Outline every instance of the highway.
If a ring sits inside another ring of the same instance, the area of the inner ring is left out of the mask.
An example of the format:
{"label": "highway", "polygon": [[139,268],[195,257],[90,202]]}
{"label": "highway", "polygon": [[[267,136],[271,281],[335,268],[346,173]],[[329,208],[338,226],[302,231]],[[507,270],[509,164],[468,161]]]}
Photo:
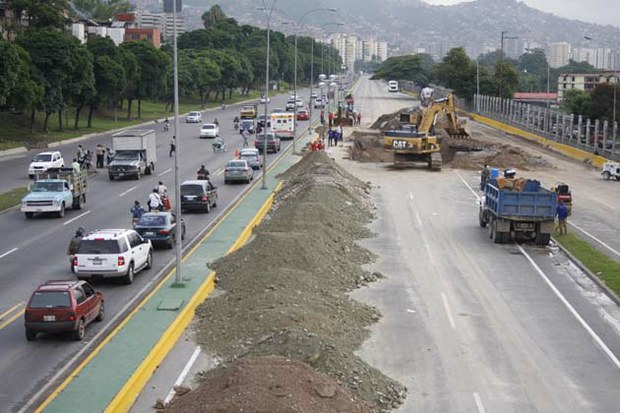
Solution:
{"label": "highway", "polygon": [[[155,173],[138,180],[122,180],[110,181],[104,169],[90,178],[86,204],[78,211],[67,211],[65,218],[43,217],[27,220],[18,209],[12,209],[0,214],[0,224],[4,235],[0,241],[0,350],[0,368],[10,380],[5,379],[0,386],[0,404],[4,411],[17,411],[36,393],[50,383],[66,375],[75,362],[83,358],[136,303],[136,299],[144,295],[163,277],[165,269],[174,258],[174,250],[155,250],[153,269],[137,274],[134,284],[128,286],[114,282],[94,283],[95,288],[104,292],[106,301],[106,321],[89,325],[85,339],[81,342],[74,342],[70,336],[55,336],[39,335],[37,342],[30,343],[25,340],[23,322],[23,309],[34,288],[49,279],[72,279],[66,248],[77,227],[83,227],[88,231],[100,228],[128,228],[131,221],[129,210],[136,198],[145,206],[147,197],[160,179],[172,190],[174,180],[173,159],[168,154],[172,130],[164,134],[162,124],[146,126],[157,131],[157,160]],[[225,162],[234,157],[236,147],[241,147],[242,139],[238,131],[234,131],[232,119],[239,113],[239,105],[233,105],[226,108],[203,112],[203,122],[211,122],[216,116],[220,124],[220,135],[229,147],[227,153],[213,153],[210,139],[198,139],[199,123],[188,124],[181,118],[178,150],[181,157],[181,181],[195,178],[195,171],[204,163],[210,171],[219,194],[218,206],[208,214],[184,214],[187,230],[186,244],[200,234],[224,212],[249,186],[243,184],[223,185],[223,169]],[[0,160],[0,187],[24,186],[28,183],[26,171],[30,156]],[[98,142],[109,147],[111,143],[110,133],[100,137],[81,142],[85,148],[93,150]],[[273,96],[269,108],[283,107],[288,95]],[[72,145],[60,148],[66,161],[73,158],[77,145]],[[269,166],[281,153],[267,155]],[[291,145],[291,141],[282,141],[282,152]],[[255,183],[261,178],[260,171],[255,171]],[[309,122],[300,122],[300,132]],[[307,91],[301,91],[300,96],[310,95]],[[265,109],[259,104],[259,114]]]}
{"label": "highway", "polygon": [[[618,412],[620,377],[620,310],[555,247],[538,247],[530,245],[495,245],[489,239],[487,230],[478,226],[478,177],[476,173],[445,168],[438,174],[421,169],[392,170],[384,164],[351,162],[336,154],[336,160],[362,180],[372,182],[378,218],[370,227],[379,236],[361,243],[380,257],[368,270],[382,272],[388,278],[352,294],[354,298],[378,307],[384,316],[372,329],[372,335],[359,352],[361,357],[408,388],[408,398],[397,412]],[[366,120],[405,106],[407,98],[400,94],[388,94],[384,83],[363,80],[354,93]],[[594,185],[579,192],[579,202],[585,204],[599,196],[599,185]],[[617,232],[618,220],[607,219],[608,230]],[[571,220],[578,225],[582,222],[578,208]]]}

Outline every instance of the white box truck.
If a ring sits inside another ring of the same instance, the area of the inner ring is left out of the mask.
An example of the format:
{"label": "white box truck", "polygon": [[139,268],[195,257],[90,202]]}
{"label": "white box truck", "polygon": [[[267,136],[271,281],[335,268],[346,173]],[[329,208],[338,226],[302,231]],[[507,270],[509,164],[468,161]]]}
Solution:
{"label": "white box truck", "polygon": [[135,179],[140,179],[141,175],[150,175],[155,170],[156,154],[156,135],[154,130],[133,129],[114,134],[112,138],[112,148],[115,153],[108,167],[109,180],[113,180],[117,178],[131,177]]}

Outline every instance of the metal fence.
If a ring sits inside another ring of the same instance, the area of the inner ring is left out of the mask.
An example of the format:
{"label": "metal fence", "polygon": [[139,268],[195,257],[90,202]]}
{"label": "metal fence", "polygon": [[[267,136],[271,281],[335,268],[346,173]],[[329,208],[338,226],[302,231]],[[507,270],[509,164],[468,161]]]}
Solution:
{"label": "metal fence", "polygon": [[605,121],[586,119],[581,115],[568,114],[541,106],[523,103],[497,97],[481,95],[475,95],[473,102],[468,103],[460,99],[457,104],[467,110],[522,129],[556,142],[569,145],[583,150],[615,160],[620,160],[620,142],[618,138],[618,124]]}

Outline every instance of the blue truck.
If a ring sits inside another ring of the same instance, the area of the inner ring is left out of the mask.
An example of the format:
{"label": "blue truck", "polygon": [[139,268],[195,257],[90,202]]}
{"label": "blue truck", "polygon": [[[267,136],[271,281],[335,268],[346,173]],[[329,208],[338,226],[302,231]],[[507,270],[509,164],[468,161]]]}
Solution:
{"label": "blue truck", "polygon": [[21,200],[21,210],[28,219],[33,218],[35,214],[52,213],[61,218],[65,216],[65,210],[69,208],[79,210],[86,201],[87,179],[88,174],[86,170],[77,172],[70,168],[50,168],[44,173],[39,174],[34,184],[30,188],[30,192]]}
{"label": "blue truck", "polygon": [[557,193],[553,192],[541,187],[540,182],[535,180],[523,180],[524,184],[517,189],[502,187],[498,183],[498,179],[491,178],[487,183],[484,191],[486,196],[480,201],[479,218],[480,227],[489,227],[489,237],[497,244],[507,243],[511,241],[512,233],[518,239],[532,240],[538,245],[548,245],[553,231],[555,215],[557,204]]}

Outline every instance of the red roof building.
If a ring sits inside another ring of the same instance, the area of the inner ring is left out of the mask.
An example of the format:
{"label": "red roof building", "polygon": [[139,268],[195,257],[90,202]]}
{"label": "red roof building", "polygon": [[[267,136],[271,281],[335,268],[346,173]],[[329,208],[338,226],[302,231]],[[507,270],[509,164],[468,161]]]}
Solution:
{"label": "red roof building", "polygon": [[124,42],[132,42],[136,41],[147,40],[153,44],[156,48],[160,48],[161,44],[161,31],[156,28],[126,28],[125,33]]}

